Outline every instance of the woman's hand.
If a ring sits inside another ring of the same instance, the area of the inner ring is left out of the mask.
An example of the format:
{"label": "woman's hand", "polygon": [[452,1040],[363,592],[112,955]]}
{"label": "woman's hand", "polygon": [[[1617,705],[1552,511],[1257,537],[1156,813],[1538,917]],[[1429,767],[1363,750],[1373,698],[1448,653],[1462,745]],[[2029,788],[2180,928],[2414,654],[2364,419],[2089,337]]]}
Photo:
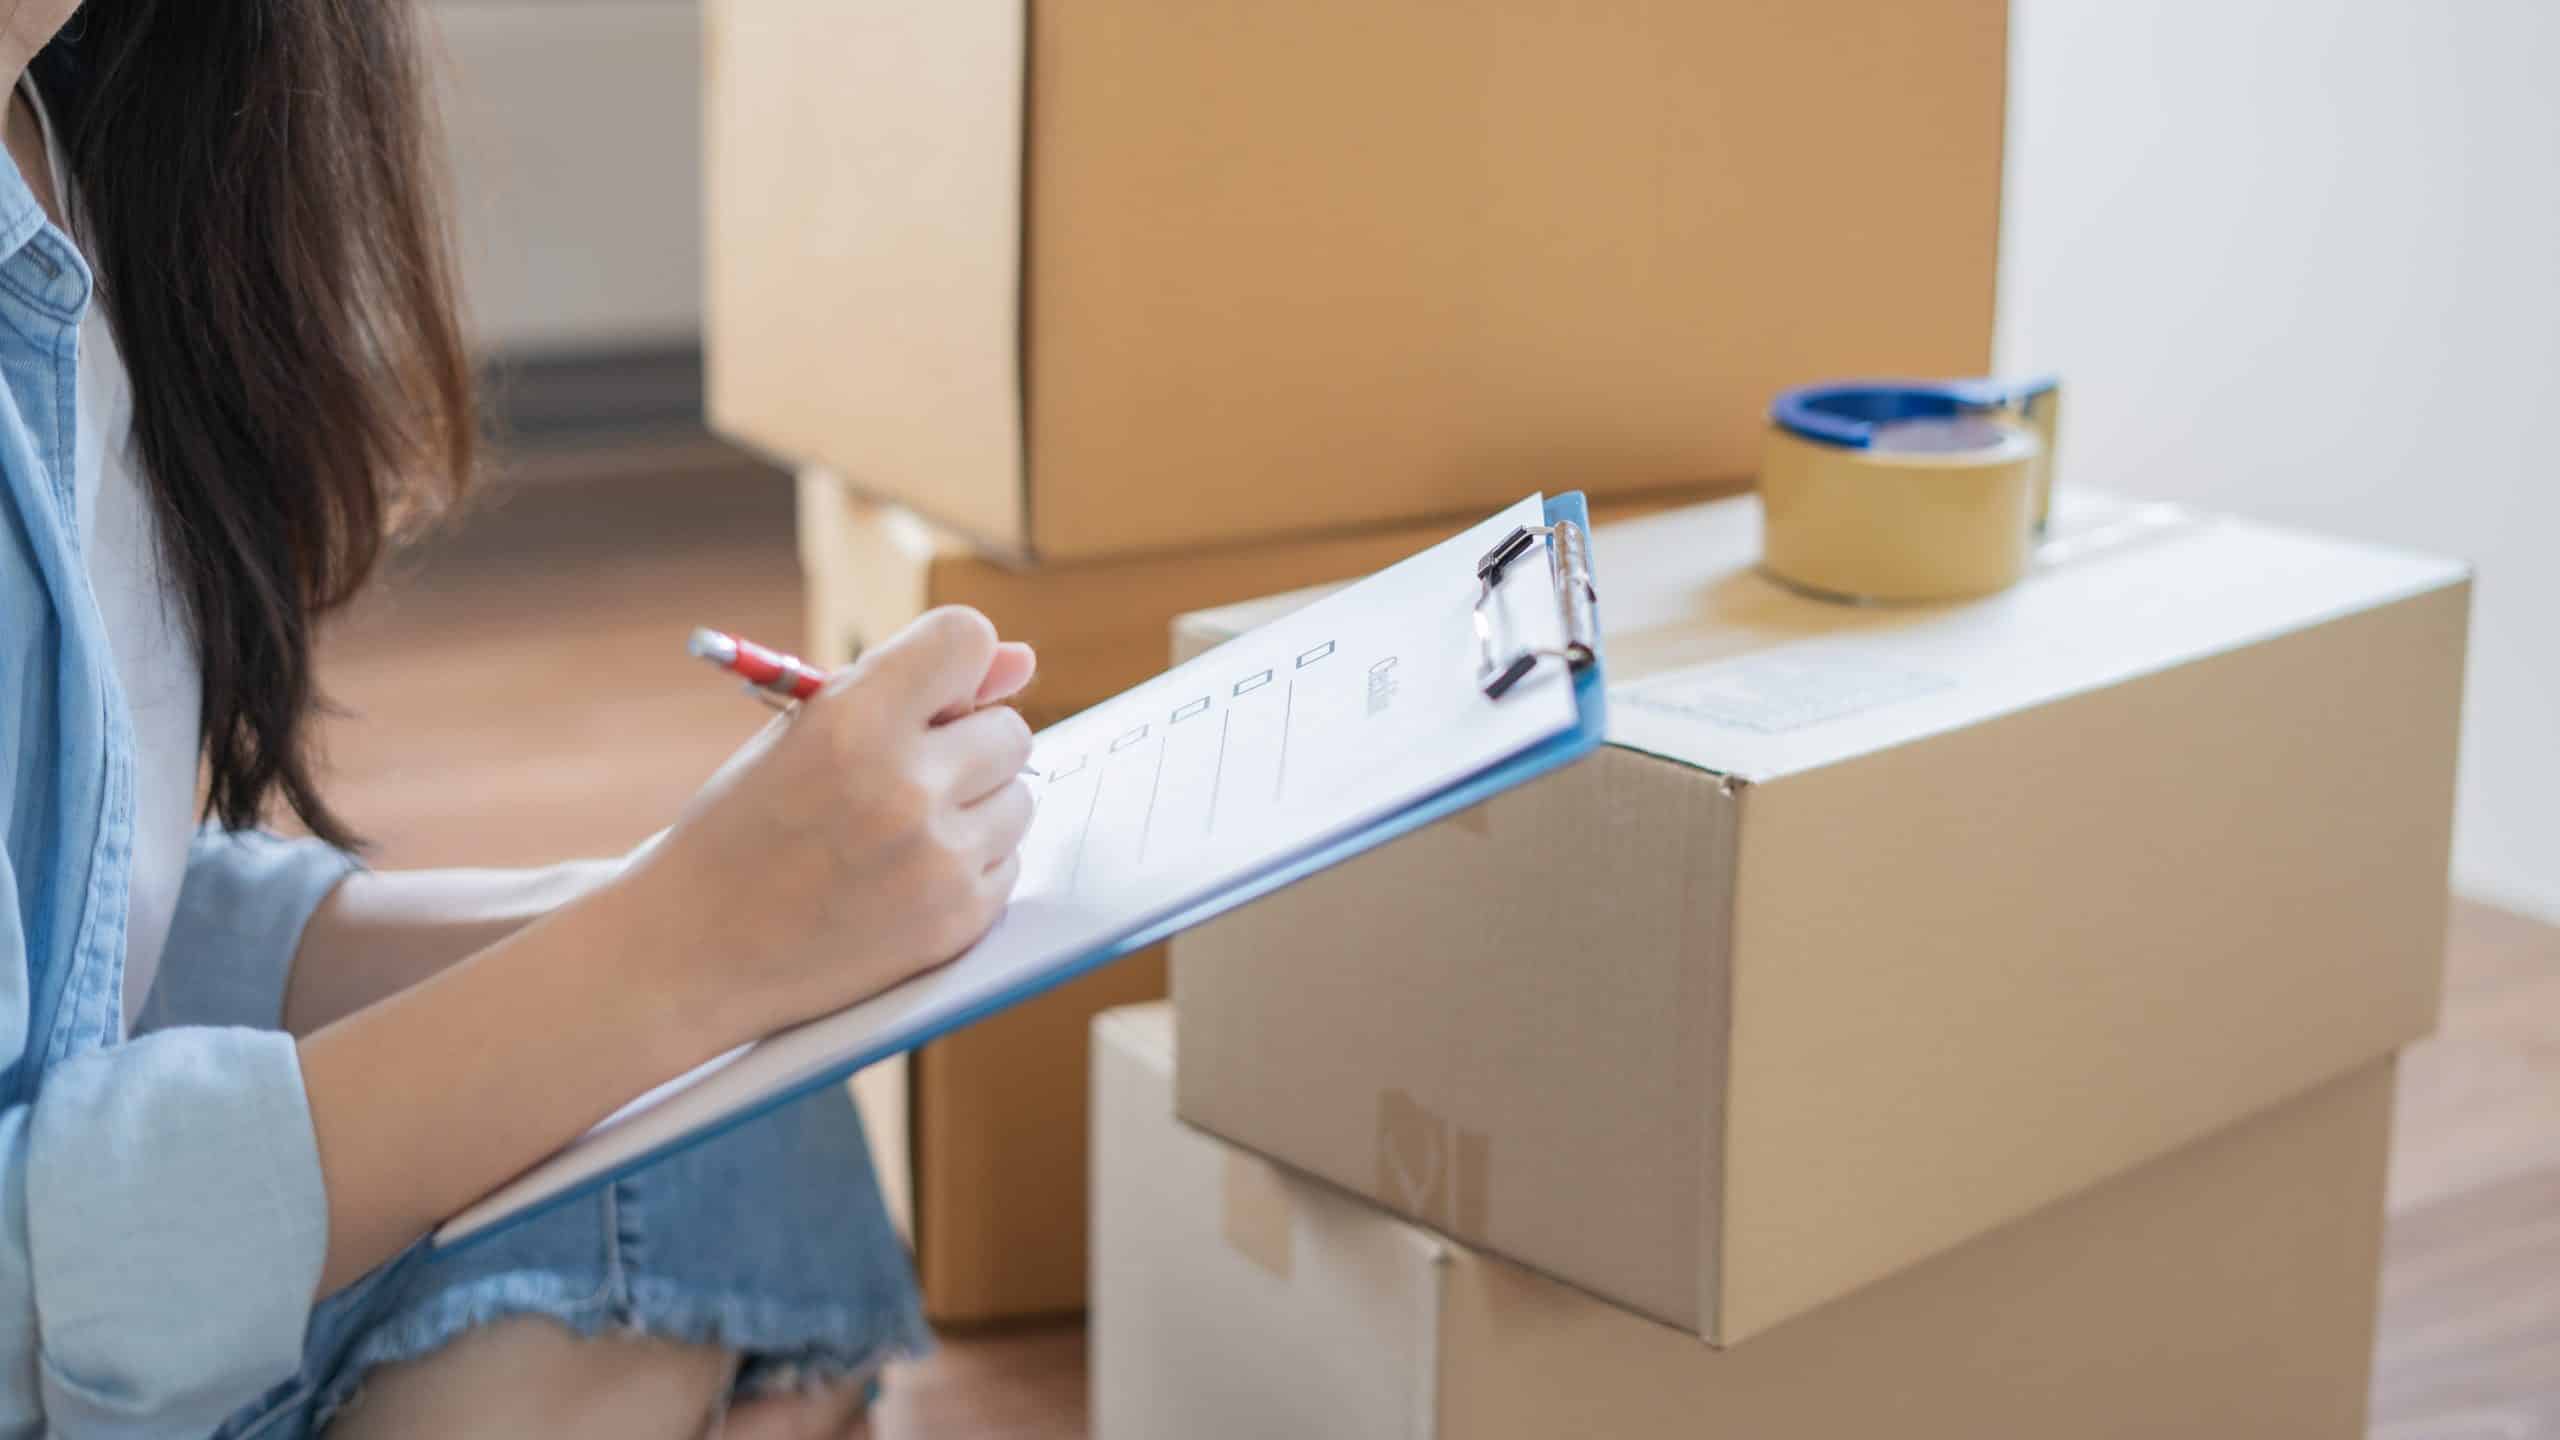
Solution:
{"label": "woman's hand", "polygon": [[1018,845],[1032,818],[1032,795],[1019,775],[1030,752],[1030,730],[1016,711],[997,703],[1029,680],[1028,647],[999,644],[993,626],[974,610],[947,608],[928,613],[834,678],[821,694],[772,724],[715,775],[665,838],[614,885],[664,933],[688,942],[671,948],[675,972],[658,978],[665,995],[725,1046],[842,1007],[958,955],[1000,915],[1018,874]]}
{"label": "woman's hand", "polygon": [[984,616],[957,609],[928,613],[748,744],[706,785],[673,829],[618,877],[457,963],[303,1036],[299,1051],[329,1205],[330,1240],[319,1294],[333,1291],[643,1091],[739,1043],[849,1004],[959,953],[993,922],[1011,891],[1032,800],[1018,773],[1030,747],[1025,723],[1001,703],[1031,677],[1029,649],[999,644]]}

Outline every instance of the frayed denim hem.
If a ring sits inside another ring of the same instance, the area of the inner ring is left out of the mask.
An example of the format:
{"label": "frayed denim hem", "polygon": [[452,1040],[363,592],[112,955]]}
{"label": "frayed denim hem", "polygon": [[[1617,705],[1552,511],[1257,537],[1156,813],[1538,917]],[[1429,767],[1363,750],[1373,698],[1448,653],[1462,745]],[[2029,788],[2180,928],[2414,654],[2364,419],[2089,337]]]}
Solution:
{"label": "frayed denim hem", "polygon": [[743,1356],[733,1393],[748,1398],[850,1383],[873,1385],[888,1363],[929,1353],[934,1341],[921,1312],[911,1303],[886,1313],[868,1313],[838,1304],[795,1304],[760,1296],[710,1293],[650,1275],[627,1276],[623,1287],[590,1288],[548,1271],[519,1271],[484,1277],[441,1292],[367,1332],[311,1406],[310,1429],[319,1433],[358,1393],[374,1368],[421,1358],[473,1329],[507,1318],[530,1315],[551,1319],[588,1338],[623,1333],[712,1346]]}

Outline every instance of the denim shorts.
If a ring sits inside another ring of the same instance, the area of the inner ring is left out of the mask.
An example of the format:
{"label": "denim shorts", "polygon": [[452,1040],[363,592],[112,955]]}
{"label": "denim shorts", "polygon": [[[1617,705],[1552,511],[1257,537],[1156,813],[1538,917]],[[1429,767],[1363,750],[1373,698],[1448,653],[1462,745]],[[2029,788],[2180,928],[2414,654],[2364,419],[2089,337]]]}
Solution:
{"label": "denim shorts", "polygon": [[318,1306],[311,1317],[301,1373],[225,1423],[221,1440],[296,1440],[317,1433],[360,1389],[374,1367],[423,1356],[473,1327],[518,1314],[550,1317],[588,1336],[619,1331],[715,1345],[745,1356],[738,1383],[741,1393],[766,1393],[806,1383],[868,1381],[889,1361],[930,1348],[909,1258],[885,1211],[857,1115],[844,1088],[832,1086],[582,1199],[448,1254],[414,1247]]}

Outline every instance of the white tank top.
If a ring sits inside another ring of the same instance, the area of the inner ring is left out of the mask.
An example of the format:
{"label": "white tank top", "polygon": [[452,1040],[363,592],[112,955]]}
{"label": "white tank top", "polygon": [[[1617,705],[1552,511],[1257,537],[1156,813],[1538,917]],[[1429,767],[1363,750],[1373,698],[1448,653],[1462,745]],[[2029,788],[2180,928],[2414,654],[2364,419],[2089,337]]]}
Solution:
{"label": "white tank top", "polygon": [[[102,616],[119,683],[131,712],[136,746],[134,829],[124,971],[123,1016],[129,1030],[160,968],[198,814],[201,676],[195,649],[189,641],[182,600],[166,581],[156,514],[133,448],[131,394],[104,309],[92,299],[78,336],[74,460],[77,519],[90,582]],[[39,118],[54,192],[79,241],[80,219],[50,116],[31,82],[20,87]]]}

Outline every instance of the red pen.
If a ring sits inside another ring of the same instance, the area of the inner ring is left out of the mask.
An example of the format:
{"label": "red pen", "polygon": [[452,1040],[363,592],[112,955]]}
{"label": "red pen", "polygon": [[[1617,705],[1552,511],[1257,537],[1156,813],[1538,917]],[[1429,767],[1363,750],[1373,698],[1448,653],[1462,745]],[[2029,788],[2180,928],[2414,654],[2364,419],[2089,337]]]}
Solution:
{"label": "red pen", "polygon": [[754,688],[793,700],[807,700],[817,696],[828,676],[795,655],[776,651],[743,638],[703,627],[694,628],[687,644],[688,652],[744,679]]}
{"label": "red pen", "polygon": [[[774,650],[737,636],[704,627],[695,627],[688,640],[688,652],[748,681],[752,690],[793,700],[807,700],[817,696],[828,676],[797,656]],[[1019,773],[1037,778],[1042,772],[1026,765]]]}

